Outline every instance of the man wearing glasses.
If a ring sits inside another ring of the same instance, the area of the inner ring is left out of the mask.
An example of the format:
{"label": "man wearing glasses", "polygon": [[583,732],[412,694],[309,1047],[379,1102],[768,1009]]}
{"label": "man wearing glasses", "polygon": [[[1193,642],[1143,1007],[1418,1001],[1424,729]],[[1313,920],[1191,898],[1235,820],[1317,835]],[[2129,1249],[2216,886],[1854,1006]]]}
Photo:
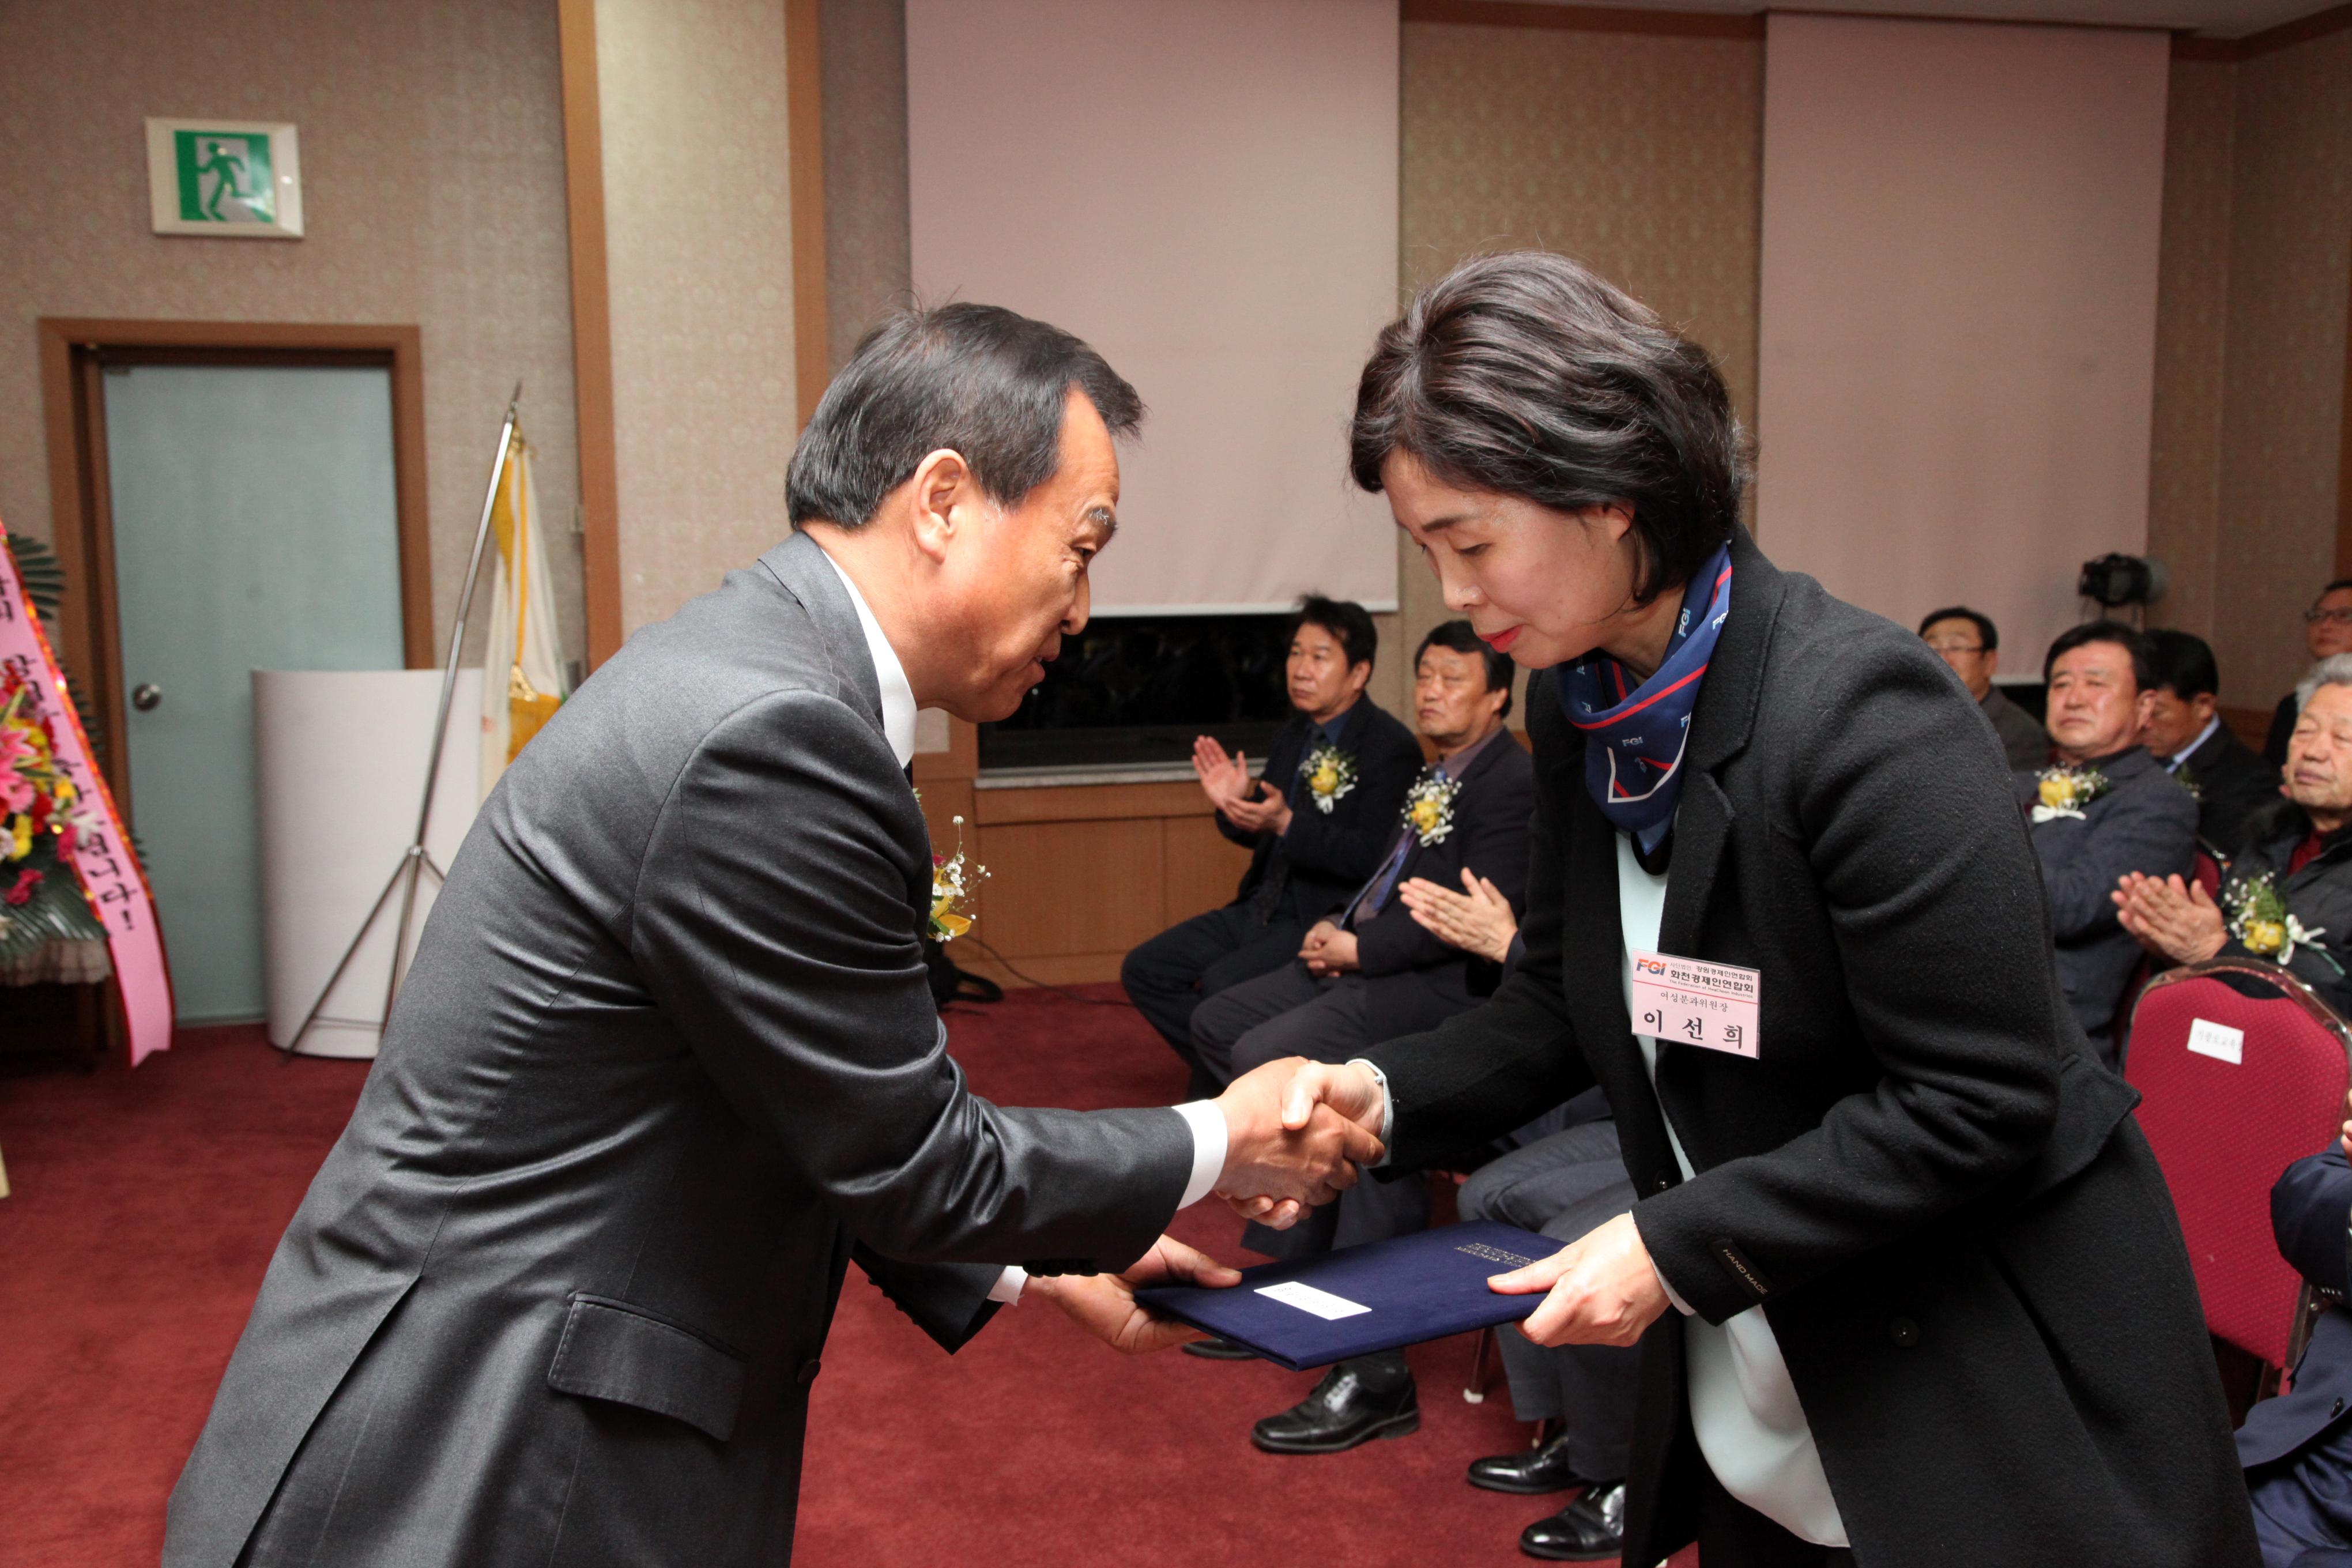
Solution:
{"label": "man wearing glasses", "polygon": [[[2352,579],[2340,579],[2327,584],[2304,616],[2308,651],[2315,665],[2333,656],[2352,651]],[[2300,685],[2282,698],[2276,707],[2263,753],[2273,765],[2284,769],[2287,761],[2288,746],[2298,719],[2305,692]]]}
{"label": "man wearing glasses", "polygon": [[2000,738],[2011,769],[2039,768],[2047,761],[2049,742],[2042,723],[1992,684],[1998,663],[1998,634],[1994,623],[1983,614],[1961,605],[1931,612],[1921,623],[1919,636],[1953,669],[1979,705]]}

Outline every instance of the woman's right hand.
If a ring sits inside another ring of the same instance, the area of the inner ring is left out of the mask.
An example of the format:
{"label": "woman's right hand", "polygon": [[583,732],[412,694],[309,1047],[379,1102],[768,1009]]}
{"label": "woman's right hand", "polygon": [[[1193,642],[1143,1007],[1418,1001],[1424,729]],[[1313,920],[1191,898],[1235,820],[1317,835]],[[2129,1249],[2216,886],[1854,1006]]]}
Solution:
{"label": "woman's right hand", "polygon": [[1465,868],[1461,874],[1465,894],[1457,894],[1419,877],[1404,882],[1398,896],[1416,921],[1444,942],[1499,963],[1506,961],[1518,927],[1509,903],[1492,882]]}

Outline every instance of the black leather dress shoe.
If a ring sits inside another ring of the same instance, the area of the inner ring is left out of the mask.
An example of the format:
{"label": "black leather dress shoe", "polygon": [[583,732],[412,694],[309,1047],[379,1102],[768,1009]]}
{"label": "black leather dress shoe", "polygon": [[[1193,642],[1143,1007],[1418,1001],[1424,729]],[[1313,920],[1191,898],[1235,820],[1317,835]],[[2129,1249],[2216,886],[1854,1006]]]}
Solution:
{"label": "black leather dress shoe", "polygon": [[1181,1347],[1185,1353],[1197,1357],[1215,1361],[1248,1361],[1260,1359],[1255,1352],[1218,1337],[1212,1337],[1202,1341],[1189,1342]]}
{"label": "black leather dress shoe", "polygon": [[1559,1512],[1527,1527],[1520,1538],[1520,1549],[1526,1555],[1541,1560],[1578,1562],[1613,1559],[1622,1553],[1625,1510],[1625,1489],[1622,1481],[1603,1486],[1591,1486]]}
{"label": "black leather dress shoe", "polygon": [[1505,1493],[1533,1495],[1567,1490],[1591,1485],[1590,1479],[1578,1474],[1570,1465],[1568,1436],[1563,1433],[1535,1447],[1514,1453],[1473,1460],[1466,1477],[1472,1486]]}
{"label": "black leather dress shoe", "polygon": [[1409,1376],[1393,1389],[1378,1393],[1366,1387],[1360,1375],[1345,1362],[1331,1369],[1305,1401],[1288,1410],[1254,1424],[1252,1444],[1266,1453],[1311,1455],[1341,1452],[1378,1437],[1400,1437],[1418,1429],[1419,1415],[1415,1386]]}

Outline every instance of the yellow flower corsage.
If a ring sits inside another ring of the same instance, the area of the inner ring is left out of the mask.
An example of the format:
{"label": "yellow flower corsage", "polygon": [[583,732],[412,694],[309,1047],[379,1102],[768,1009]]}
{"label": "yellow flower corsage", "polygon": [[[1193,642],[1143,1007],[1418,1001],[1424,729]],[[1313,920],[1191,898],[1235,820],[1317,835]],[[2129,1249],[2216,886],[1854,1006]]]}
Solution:
{"label": "yellow flower corsage", "polygon": [[1402,814],[1402,822],[1417,835],[1420,845],[1426,847],[1441,842],[1449,836],[1453,824],[1453,802],[1462,786],[1460,783],[1432,767],[1426,770],[1408,792]]}
{"label": "yellow flower corsage", "polygon": [[1331,813],[1338,800],[1350,792],[1358,782],[1353,756],[1328,743],[1312,749],[1300,763],[1298,773],[1306,784],[1312,805],[1324,815]]}

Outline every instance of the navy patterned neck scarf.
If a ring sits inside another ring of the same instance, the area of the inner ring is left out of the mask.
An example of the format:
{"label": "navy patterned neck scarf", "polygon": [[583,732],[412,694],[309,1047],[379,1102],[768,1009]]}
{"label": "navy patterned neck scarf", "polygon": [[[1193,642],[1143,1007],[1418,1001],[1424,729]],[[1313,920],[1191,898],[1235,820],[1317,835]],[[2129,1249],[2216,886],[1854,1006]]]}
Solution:
{"label": "navy patterned neck scarf", "polygon": [[1598,650],[1567,670],[1557,687],[1565,716],[1587,739],[1587,785],[1605,816],[1618,828],[1632,835],[1643,852],[1654,852],[1670,829],[1679,800],[1682,761],[1691,717],[1704,677],[1728,610],[1732,575],[1728,542],[1716,552],[1685,588],[1681,612],[1665,658],[1654,674],[1630,690],[1625,670],[1615,659]]}

